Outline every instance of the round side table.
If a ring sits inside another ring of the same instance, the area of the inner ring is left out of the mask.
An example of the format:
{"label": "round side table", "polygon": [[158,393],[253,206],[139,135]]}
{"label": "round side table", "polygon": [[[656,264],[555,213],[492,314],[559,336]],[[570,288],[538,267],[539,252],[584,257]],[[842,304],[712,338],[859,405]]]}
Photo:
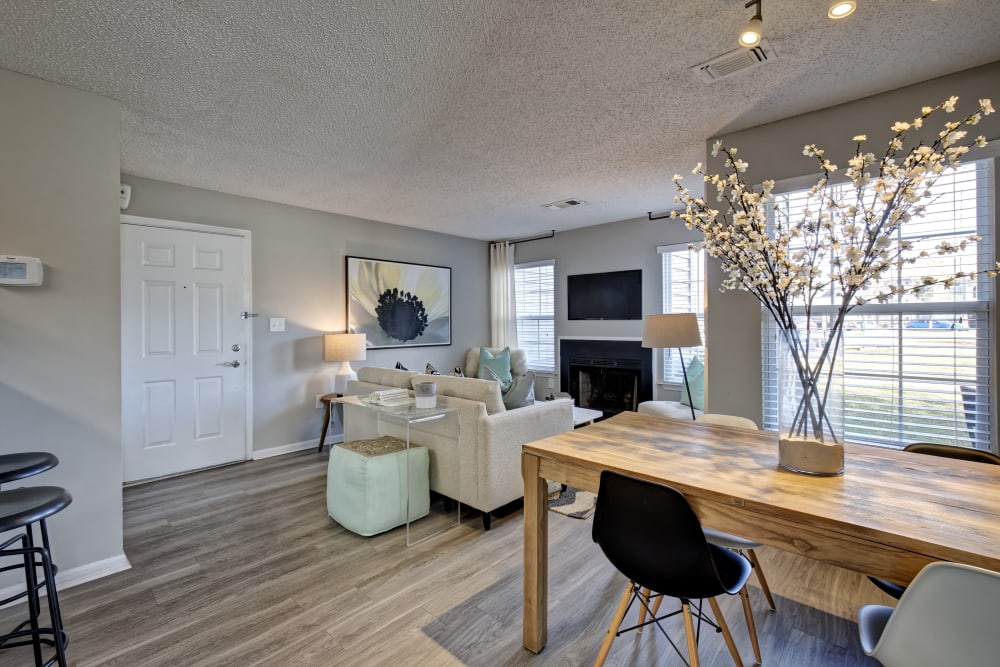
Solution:
{"label": "round side table", "polygon": [[322,453],[331,417],[331,412],[333,408],[332,404],[334,399],[341,398],[343,395],[339,393],[331,393],[323,395],[319,398],[320,402],[325,406],[324,418],[322,430],[317,453]]}

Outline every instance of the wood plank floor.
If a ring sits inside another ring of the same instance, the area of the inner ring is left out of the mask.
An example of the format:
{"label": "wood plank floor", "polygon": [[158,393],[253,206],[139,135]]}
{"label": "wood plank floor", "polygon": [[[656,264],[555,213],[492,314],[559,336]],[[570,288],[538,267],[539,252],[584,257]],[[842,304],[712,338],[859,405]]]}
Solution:
{"label": "wood plank floor", "polygon": [[[72,665],[387,665],[402,666],[591,665],[624,582],[590,539],[591,522],[550,513],[550,614],[548,647],[537,656],[521,648],[521,573],[522,513],[518,510],[494,519],[492,531],[484,532],[477,518],[435,539],[407,549],[401,528],[372,538],[358,537],[335,524],[325,513],[326,453],[303,452],[206,471],[125,489],[125,548],[133,568],[61,593]],[[751,589],[765,664],[816,667],[876,664],[861,653],[853,618],[860,603],[889,601],[859,575],[765,548],[760,555],[778,602],[778,613],[770,613],[758,588]],[[641,637],[632,632],[615,640],[607,665],[682,665],[662,635],[649,628]],[[722,604],[745,662],[754,662],[738,598],[727,598]],[[701,641],[702,665],[732,665],[720,635],[705,633]],[[0,666],[32,664],[30,652],[23,649],[0,650]],[[0,621],[7,623],[24,608],[5,610]],[[678,622],[669,627],[683,647],[683,631]]]}

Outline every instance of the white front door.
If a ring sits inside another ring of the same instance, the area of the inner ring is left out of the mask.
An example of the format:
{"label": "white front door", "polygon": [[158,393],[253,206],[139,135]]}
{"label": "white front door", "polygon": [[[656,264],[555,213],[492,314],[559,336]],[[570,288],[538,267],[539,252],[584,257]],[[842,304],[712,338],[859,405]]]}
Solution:
{"label": "white front door", "polygon": [[137,481],[247,459],[248,323],[241,315],[248,307],[244,256],[248,251],[243,236],[132,224],[121,224],[122,292],[122,384],[124,480]]}

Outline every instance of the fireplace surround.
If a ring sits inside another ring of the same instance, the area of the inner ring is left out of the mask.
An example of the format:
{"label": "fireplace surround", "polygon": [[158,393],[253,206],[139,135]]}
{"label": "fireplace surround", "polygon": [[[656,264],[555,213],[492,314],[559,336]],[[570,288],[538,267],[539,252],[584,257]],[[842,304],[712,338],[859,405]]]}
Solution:
{"label": "fireplace surround", "polygon": [[577,406],[599,410],[607,417],[623,411],[634,411],[640,402],[652,399],[652,349],[642,348],[640,340],[609,339],[573,339],[561,338],[559,344],[561,390],[570,394]]}

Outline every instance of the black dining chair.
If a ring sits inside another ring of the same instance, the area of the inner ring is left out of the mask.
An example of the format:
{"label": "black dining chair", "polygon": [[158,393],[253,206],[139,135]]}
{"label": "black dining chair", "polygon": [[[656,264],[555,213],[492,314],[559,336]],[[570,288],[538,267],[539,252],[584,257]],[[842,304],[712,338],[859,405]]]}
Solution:
{"label": "black dining chair", "polygon": [[[684,622],[688,655],[692,666],[699,665],[695,619],[712,627],[721,632],[735,664],[742,667],[742,661],[715,597],[722,594],[736,595],[743,589],[752,571],[750,561],[740,553],[710,544],[706,539],[699,521],[682,493],[671,487],[629,477],[610,471],[602,471],[592,535],[608,559],[629,581],[615,611],[594,666],[603,665],[615,637],[623,633],[652,623],[656,625],[683,660],[684,656],[659,622],[682,613]],[[622,620],[636,602],[650,615],[650,619],[630,628],[621,629]],[[682,602],[680,610],[656,616],[662,596],[677,598]],[[714,619],[703,613],[701,602],[708,599]]]}
{"label": "black dining chair", "polygon": [[[990,452],[960,446],[930,443],[912,443],[903,448],[908,452],[942,457],[989,464],[1000,465],[1000,457]],[[905,586],[869,575],[869,580],[877,587],[890,596],[898,600],[906,590]]]}

